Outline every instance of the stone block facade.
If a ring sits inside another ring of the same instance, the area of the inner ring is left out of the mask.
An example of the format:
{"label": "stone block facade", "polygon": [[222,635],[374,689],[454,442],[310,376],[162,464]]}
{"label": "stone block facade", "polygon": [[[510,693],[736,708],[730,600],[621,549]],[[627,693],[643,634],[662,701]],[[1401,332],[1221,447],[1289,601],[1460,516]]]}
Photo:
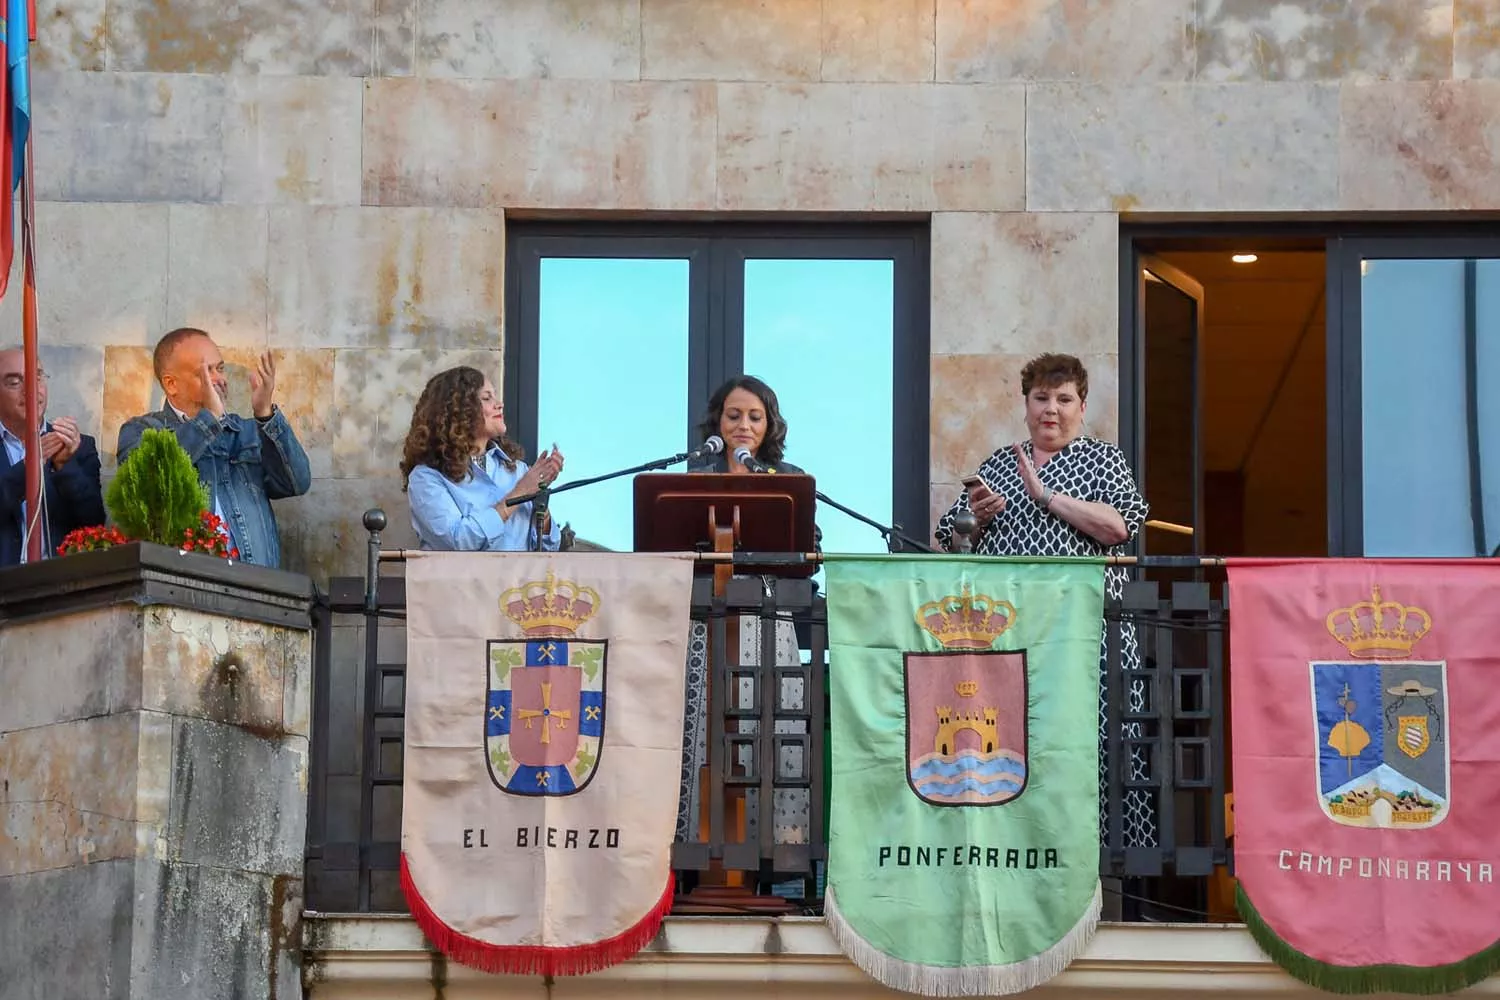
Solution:
{"label": "stone block facade", "polygon": [[11,668],[0,708],[0,824],[0,997],[192,998],[242,996],[300,998],[300,929],[306,825],[312,658],[310,632],[180,607],[124,603],[69,612],[0,628],[0,660]]}
{"label": "stone block facade", "polygon": [[[320,577],[361,568],[359,512],[375,504],[391,512],[390,545],[411,544],[395,458],[416,393],[429,373],[462,359],[501,372],[506,213],[652,213],[915,213],[932,216],[932,487],[935,507],[992,444],[1020,431],[1013,384],[1018,360],[1044,345],[1083,354],[1093,370],[1092,430],[1115,436],[1118,220],[1123,215],[1439,213],[1500,209],[1500,0],[717,0],[243,0],[57,0],[43,6],[34,85],[44,360],[55,375],[52,412],[76,414],[100,442],[108,470],[120,422],[156,400],[145,350],[175,324],[204,324],[227,346],[242,399],[252,351],[270,346],[282,356],[282,403],[311,451],[315,481],[310,496],[280,505],[288,567]],[[17,332],[18,296],[0,303],[0,323]]]}

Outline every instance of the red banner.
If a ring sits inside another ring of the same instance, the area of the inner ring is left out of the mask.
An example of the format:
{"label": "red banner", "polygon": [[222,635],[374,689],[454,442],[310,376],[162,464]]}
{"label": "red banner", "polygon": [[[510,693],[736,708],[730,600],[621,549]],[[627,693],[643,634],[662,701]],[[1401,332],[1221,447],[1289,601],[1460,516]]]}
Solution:
{"label": "red banner", "polygon": [[1235,862],[1242,915],[1270,956],[1300,980],[1340,992],[1402,991],[1427,993],[1463,988],[1500,968],[1500,726],[1500,646],[1495,607],[1500,593],[1500,564],[1495,561],[1339,560],[1232,564],[1229,570],[1233,779],[1236,817]]}

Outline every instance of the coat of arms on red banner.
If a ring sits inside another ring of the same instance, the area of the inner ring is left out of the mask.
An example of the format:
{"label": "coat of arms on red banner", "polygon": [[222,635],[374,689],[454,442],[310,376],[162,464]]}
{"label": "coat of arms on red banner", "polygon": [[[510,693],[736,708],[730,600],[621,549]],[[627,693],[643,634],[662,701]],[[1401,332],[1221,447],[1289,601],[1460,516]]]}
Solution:
{"label": "coat of arms on red banner", "polygon": [[1012,604],[972,593],[966,586],[960,594],[924,604],[916,614],[917,623],[944,646],[943,652],[904,654],[905,673],[908,783],[917,796],[936,805],[999,805],[1021,796],[1027,781],[1027,676],[1025,651],[999,652],[990,647],[1015,622],[1016,612]]}
{"label": "coat of arms on red banner", "polygon": [[1436,825],[1447,815],[1449,788],[1446,663],[1410,660],[1413,647],[1431,628],[1431,616],[1422,608],[1384,600],[1376,587],[1371,598],[1327,615],[1327,629],[1359,662],[1312,662],[1311,669],[1318,758],[1319,801],[1325,813],[1335,822],[1349,826],[1418,830]]}
{"label": "coat of arms on red banner", "polygon": [[499,600],[504,613],[521,628],[524,638],[516,640],[492,639],[487,644],[488,691],[485,723],[486,751],[491,777],[502,790],[526,796],[563,796],[582,790],[595,774],[603,747],[607,641],[575,639],[576,630],[599,610],[599,595],[594,590],[548,575],[545,581],[531,582],[504,592]]}

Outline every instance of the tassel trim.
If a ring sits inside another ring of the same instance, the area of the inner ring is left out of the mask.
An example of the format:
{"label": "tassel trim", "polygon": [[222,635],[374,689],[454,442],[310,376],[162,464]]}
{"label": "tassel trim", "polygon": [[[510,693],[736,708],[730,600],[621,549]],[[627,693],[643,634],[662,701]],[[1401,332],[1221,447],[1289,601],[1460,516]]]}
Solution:
{"label": "tassel trim", "polygon": [[1014,994],[1037,987],[1058,975],[1085,950],[1097,927],[1102,907],[1102,891],[1097,882],[1095,892],[1086,911],[1072,928],[1055,944],[1041,953],[1014,963],[997,965],[947,966],[929,965],[898,959],[878,950],[855,930],[839,909],[832,886],[825,892],[824,910],[827,925],[843,953],[866,974],[891,989],[931,997],[996,996]]}
{"label": "tassel trim", "polygon": [[413,881],[404,852],[400,864],[400,883],[413,918],[433,946],[449,958],[463,965],[493,974],[559,976],[581,975],[606,969],[630,959],[656,937],[673,904],[676,877],[669,871],[665,888],[660,898],[639,922],[611,938],[588,944],[569,947],[517,946],[496,945],[465,935],[449,926],[430,908]]}
{"label": "tassel trim", "polygon": [[1445,965],[1421,966],[1390,964],[1355,966],[1334,965],[1311,957],[1291,946],[1272,929],[1258,912],[1240,883],[1235,890],[1238,911],[1255,941],[1272,961],[1297,980],[1324,991],[1340,994],[1399,993],[1422,995],[1453,993],[1478,983],[1500,970],[1500,941],[1466,958]]}

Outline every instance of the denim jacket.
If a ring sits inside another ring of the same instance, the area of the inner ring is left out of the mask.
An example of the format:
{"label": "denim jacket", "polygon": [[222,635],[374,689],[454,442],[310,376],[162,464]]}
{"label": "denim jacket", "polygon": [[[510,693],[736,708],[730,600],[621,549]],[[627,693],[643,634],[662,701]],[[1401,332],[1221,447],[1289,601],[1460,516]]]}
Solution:
{"label": "denim jacket", "polygon": [[302,495],[311,487],[309,460],[279,406],[265,422],[231,413],[220,420],[205,408],[185,422],[168,404],[160,411],[133,418],[121,427],[117,450],[118,459],[123,461],[147,429],[170,429],[188,454],[210,492],[210,509],[217,505],[223,514],[242,562],[272,567],[280,565],[280,542],[275,517],[269,501]]}

